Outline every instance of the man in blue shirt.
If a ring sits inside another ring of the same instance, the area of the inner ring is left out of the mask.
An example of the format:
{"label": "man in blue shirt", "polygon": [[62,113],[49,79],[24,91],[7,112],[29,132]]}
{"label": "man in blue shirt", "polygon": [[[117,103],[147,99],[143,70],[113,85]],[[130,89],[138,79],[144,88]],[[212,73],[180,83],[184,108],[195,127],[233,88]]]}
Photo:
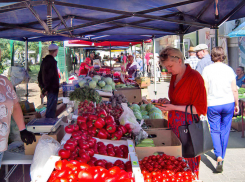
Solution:
{"label": "man in blue shirt", "polygon": [[212,59],[211,61],[211,56],[209,54],[208,50],[208,46],[205,44],[200,44],[196,46],[194,50],[196,51],[196,54],[197,56],[200,60],[197,65],[196,71],[197,70],[202,76],[202,72],[205,67],[211,64],[213,64]]}
{"label": "man in blue shirt", "polygon": [[244,67],[240,66],[236,69],[237,78],[236,76],[236,83],[238,87],[242,87],[242,83],[243,84],[245,83],[243,82],[245,78],[244,69]]}

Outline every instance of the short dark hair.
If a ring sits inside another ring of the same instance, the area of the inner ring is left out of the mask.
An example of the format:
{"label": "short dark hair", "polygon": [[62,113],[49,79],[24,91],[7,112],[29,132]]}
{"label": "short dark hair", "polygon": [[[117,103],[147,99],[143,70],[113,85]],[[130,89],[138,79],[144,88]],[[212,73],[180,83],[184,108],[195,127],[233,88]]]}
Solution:
{"label": "short dark hair", "polygon": [[239,69],[240,67],[243,72],[244,72],[244,67],[243,66],[239,66]]}
{"label": "short dark hair", "polygon": [[224,49],[221,47],[214,47],[211,51],[211,58],[213,62],[221,61],[222,63],[226,58],[226,57],[224,53]]}

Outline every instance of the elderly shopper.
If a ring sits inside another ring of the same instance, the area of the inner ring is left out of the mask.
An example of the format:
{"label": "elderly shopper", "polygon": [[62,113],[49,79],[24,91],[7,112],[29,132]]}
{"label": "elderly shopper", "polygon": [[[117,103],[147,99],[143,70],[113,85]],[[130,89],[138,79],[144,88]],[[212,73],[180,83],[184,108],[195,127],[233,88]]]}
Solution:
{"label": "elderly shopper", "polygon": [[232,121],[233,113],[239,113],[238,94],[236,83],[236,76],[232,68],[222,62],[227,58],[224,54],[224,51],[222,47],[214,47],[211,52],[211,58],[214,63],[204,68],[202,75],[205,82],[208,98],[208,107],[207,114],[211,132],[212,139],[213,141],[214,151],[217,161],[216,172],[223,172],[223,162],[225,155],[228,142],[231,125]]}
{"label": "elderly shopper", "polygon": [[185,60],[185,64],[189,64],[190,65],[192,69],[196,70],[198,62],[199,62],[199,60],[196,55],[196,52],[194,47],[190,47],[188,51],[189,55],[189,58]]}
{"label": "elderly shopper", "polygon": [[[193,105],[193,114],[195,114],[195,118],[198,119],[200,115],[206,115],[207,109],[207,99],[206,92],[203,79],[201,75],[196,71],[192,69],[189,64],[184,65],[184,59],[183,55],[179,49],[168,47],[160,53],[160,63],[172,74],[168,93],[170,101],[167,98],[163,99],[163,106],[165,107],[165,111],[169,111],[168,114],[168,122],[169,126],[174,133],[179,137],[179,132],[178,127],[185,124],[185,110],[187,105]],[[199,170],[199,165],[201,157],[200,156],[186,159],[190,167],[194,173],[198,176]],[[189,124],[193,123],[192,122],[190,107],[188,107],[187,113],[187,119]]]}
{"label": "elderly shopper", "polygon": [[205,44],[200,44],[196,46],[194,50],[196,51],[196,54],[197,56],[200,60],[197,65],[196,71],[197,70],[201,75],[203,70],[206,66],[207,66],[211,64],[213,64],[213,61],[212,63],[211,58],[208,51],[208,46]]}

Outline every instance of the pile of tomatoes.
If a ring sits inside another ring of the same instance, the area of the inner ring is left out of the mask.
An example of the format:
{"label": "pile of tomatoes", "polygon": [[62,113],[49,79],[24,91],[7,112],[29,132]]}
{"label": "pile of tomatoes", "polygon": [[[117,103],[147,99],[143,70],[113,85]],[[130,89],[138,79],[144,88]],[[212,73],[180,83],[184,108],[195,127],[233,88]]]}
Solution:
{"label": "pile of tomatoes", "polygon": [[113,117],[114,116],[107,115],[105,111],[100,111],[100,114],[96,115],[87,113],[82,115],[83,116],[78,116],[77,120],[77,124],[66,126],[65,129],[66,133],[72,134],[73,138],[77,138],[76,136],[80,133],[86,133],[86,135],[103,139],[119,140],[124,136],[129,136],[132,130],[130,124],[126,124],[125,126],[121,125],[117,125]]}
{"label": "pile of tomatoes", "polygon": [[126,172],[118,167],[117,166],[113,167],[108,170],[100,166],[94,166],[92,167],[85,163],[81,163],[77,161],[73,160],[69,161],[65,160],[59,160],[61,161],[57,161],[55,165],[55,169],[52,173],[48,181],[49,182],[133,182],[135,181],[132,175],[132,172]]}
{"label": "pile of tomatoes", "polygon": [[142,172],[144,179],[145,182],[191,182],[195,180],[195,176],[192,175],[192,172],[189,171],[185,172],[179,172],[175,173],[169,170],[162,170],[164,171],[152,172],[150,173],[146,171],[142,171]]}
{"label": "pile of tomatoes", "polygon": [[139,161],[139,163],[142,173],[144,176],[145,181],[150,182],[156,182],[160,181],[163,182],[168,181],[181,182],[185,181],[186,182],[192,181],[195,177],[192,173],[192,171],[187,167],[187,163],[180,157],[176,158],[176,157],[164,154],[162,155],[154,155],[147,157],[146,156],[143,160]]}

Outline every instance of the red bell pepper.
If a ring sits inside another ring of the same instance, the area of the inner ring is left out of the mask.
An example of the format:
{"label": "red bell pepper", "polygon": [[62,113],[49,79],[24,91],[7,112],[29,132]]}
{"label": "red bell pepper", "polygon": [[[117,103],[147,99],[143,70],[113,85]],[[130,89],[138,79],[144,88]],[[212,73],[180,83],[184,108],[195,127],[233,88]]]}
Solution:
{"label": "red bell pepper", "polygon": [[116,130],[116,125],[114,124],[111,124],[107,125],[106,129],[108,133],[114,133]]}
{"label": "red bell pepper", "polygon": [[111,139],[112,140],[120,140],[123,135],[121,131],[120,130],[112,134]]}
{"label": "red bell pepper", "polygon": [[108,132],[104,129],[103,128],[101,129],[100,130],[97,135],[98,138],[103,139],[107,139],[108,135]]}
{"label": "red bell pepper", "polygon": [[87,118],[86,120],[86,118],[82,116],[78,116],[77,121],[77,123],[78,125],[82,123],[86,123]]}
{"label": "red bell pepper", "polygon": [[127,129],[122,125],[119,125],[118,128],[118,130],[122,132],[124,136],[125,133],[127,133]]}
{"label": "red bell pepper", "polygon": [[95,115],[90,115],[88,118],[88,120],[93,122],[94,123],[97,119],[98,117]]}
{"label": "red bell pepper", "polygon": [[128,123],[125,125],[124,126],[130,134],[131,130],[132,131],[131,127],[129,123]]}
{"label": "red bell pepper", "polygon": [[91,121],[87,122],[87,128],[93,128],[93,123],[94,122]]}
{"label": "red bell pepper", "polygon": [[101,109],[98,113],[98,116],[103,118],[107,117],[107,115],[106,111],[102,109],[102,111]]}
{"label": "red bell pepper", "polygon": [[105,123],[105,122],[102,118],[98,118],[95,122],[94,125],[95,127],[100,129],[104,127]]}
{"label": "red bell pepper", "polygon": [[79,126],[80,130],[87,130],[87,126],[86,123],[81,123]]}
{"label": "red bell pepper", "polygon": [[107,125],[113,123],[115,123],[115,120],[113,116],[109,115],[106,117],[105,116],[105,121]]}

